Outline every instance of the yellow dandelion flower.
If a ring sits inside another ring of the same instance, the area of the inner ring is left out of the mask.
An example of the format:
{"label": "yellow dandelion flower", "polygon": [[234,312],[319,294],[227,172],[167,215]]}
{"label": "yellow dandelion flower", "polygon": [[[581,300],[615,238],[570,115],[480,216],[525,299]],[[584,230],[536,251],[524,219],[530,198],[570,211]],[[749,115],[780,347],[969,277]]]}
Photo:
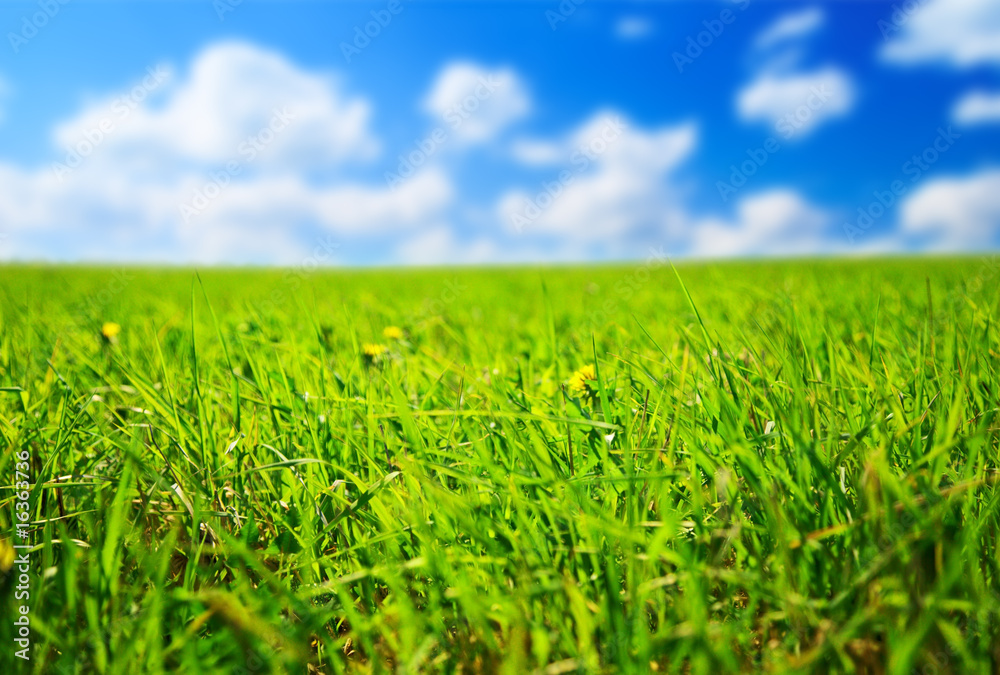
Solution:
{"label": "yellow dandelion flower", "polygon": [[387,347],[381,344],[373,343],[366,343],[362,345],[362,351],[366,356],[375,357],[381,356],[387,351]]}
{"label": "yellow dandelion flower", "polygon": [[596,371],[594,365],[585,365],[572,374],[567,385],[571,391],[581,394],[592,394],[594,390],[591,383],[596,381]]}
{"label": "yellow dandelion flower", "polygon": [[104,339],[110,342],[116,339],[121,330],[121,326],[119,324],[112,322],[105,322],[102,327],[101,332]]}
{"label": "yellow dandelion flower", "polygon": [[0,539],[0,571],[5,573],[10,571],[15,560],[15,551],[12,545],[5,539]]}
{"label": "yellow dandelion flower", "polygon": [[403,332],[399,327],[395,326],[387,326],[383,331],[383,337],[390,340],[399,340],[403,338]]}
{"label": "yellow dandelion flower", "polygon": [[376,343],[366,343],[362,345],[362,355],[365,361],[370,364],[378,362],[385,356],[388,351],[387,347],[384,345]]}

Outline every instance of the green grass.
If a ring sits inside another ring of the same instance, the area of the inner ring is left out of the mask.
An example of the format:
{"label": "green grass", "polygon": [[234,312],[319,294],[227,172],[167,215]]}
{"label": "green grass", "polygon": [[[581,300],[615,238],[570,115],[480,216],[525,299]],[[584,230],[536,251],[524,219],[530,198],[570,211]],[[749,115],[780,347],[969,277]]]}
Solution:
{"label": "green grass", "polygon": [[[10,572],[16,451],[30,455],[32,661],[13,658],[14,574],[1,576],[0,672],[70,673],[609,672],[723,673],[728,672],[991,673],[1000,670],[1000,490],[996,480],[1000,466],[1000,268],[996,260],[964,259],[697,265],[535,269],[321,272],[142,270],[12,267],[0,270],[0,429],[6,449],[0,461],[0,569]],[[593,364],[597,377],[580,393],[566,386],[574,371]],[[363,356],[364,343],[384,343],[389,352],[373,361]],[[99,335],[107,320],[123,327],[114,343]],[[400,341],[381,336],[387,325],[403,329]]]}

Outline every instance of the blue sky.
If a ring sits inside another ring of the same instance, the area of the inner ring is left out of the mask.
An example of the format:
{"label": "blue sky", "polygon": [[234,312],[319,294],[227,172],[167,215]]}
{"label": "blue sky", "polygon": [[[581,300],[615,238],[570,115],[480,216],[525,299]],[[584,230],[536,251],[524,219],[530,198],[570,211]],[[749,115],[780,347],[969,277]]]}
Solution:
{"label": "blue sky", "polygon": [[767,1],[607,3],[594,0],[504,3],[397,0],[374,2],[103,2],[45,0],[0,6],[0,260],[369,265],[642,259],[656,251],[679,257],[769,256],[917,251],[985,251],[1000,246],[1000,5],[991,0],[809,3]]}

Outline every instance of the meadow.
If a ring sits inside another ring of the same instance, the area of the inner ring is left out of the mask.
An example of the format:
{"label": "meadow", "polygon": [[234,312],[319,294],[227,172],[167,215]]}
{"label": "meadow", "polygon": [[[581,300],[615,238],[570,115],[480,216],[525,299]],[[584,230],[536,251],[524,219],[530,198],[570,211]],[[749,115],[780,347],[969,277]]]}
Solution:
{"label": "meadow", "polygon": [[[729,673],[1000,673],[1000,434],[1000,263],[994,258],[895,259],[671,264],[655,259],[632,266],[344,271],[7,266],[0,269],[0,592],[0,673]],[[30,662],[16,657],[18,501],[27,492],[30,553]],[[30,477],[26,491],[15,485],[19,463]]]}

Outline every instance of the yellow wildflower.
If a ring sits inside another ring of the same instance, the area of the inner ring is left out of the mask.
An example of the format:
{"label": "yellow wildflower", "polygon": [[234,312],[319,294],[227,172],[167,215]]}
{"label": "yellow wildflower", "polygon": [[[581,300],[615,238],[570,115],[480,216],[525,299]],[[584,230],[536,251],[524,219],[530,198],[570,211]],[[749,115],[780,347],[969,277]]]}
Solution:
{"label": "yellow wildflower", "polygon": [[399,327],[395,326],[387,326],[383,331],[383,337],[390,340],[399,340],[403,338],[403,332]]}
{"label": "yellow wildflower", "polygon": [[15,560],[15,551],[11,544],[5,539],[0,539],[0,572],[6,573],[9,572],[12,567]]}
{"label": "yellow wildflower", "polygon": [[596,371],[594,365],[585,365],[572,374],[567,385],[571,391],[580,394],[585,394],[592,395],[594,391],[591,383],[596,381]]}
{"label": "yellow wildflower", "polygon": [[370,364],[380,361],[388,351],[387,347],[384,345],[376,343],[366,343],[362,345],[362,354],[365,361]]}
{"label": "yellow wildflower", "polygon": [[121,326],[119,324],[112,322],[105,322],[102,327],[101,332],[104,339],[109,342],[112,342],[116,341],[117,337],[121,330]]}

